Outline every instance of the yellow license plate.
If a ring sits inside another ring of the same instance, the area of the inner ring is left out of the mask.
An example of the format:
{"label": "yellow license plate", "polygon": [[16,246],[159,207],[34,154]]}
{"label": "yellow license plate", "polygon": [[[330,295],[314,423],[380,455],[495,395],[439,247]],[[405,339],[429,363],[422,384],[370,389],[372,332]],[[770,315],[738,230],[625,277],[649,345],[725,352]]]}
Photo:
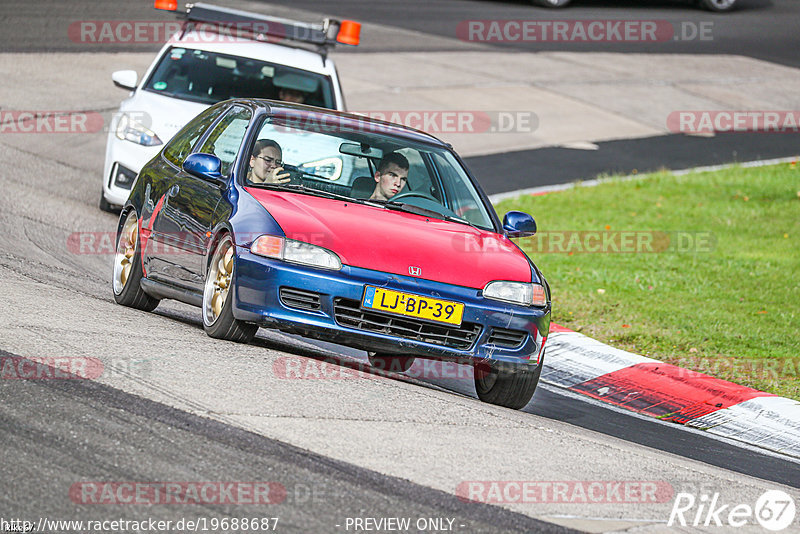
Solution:
{"label": "yellow license plate", "polygon": [[429,297],[390,290],[372,286],[366,286],[362,303],[362,307],[409,317],[424,319],[431,321],[455,325],[460,325],[463,317],[464,304],[455,302],[437,299]]}

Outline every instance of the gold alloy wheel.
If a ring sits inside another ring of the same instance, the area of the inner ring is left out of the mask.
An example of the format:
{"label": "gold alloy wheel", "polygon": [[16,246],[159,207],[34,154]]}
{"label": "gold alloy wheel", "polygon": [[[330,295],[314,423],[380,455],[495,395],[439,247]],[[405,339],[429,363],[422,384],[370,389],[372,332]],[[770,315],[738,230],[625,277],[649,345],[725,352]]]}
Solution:
{"label": "gold alloy wheel", "polygon": [[206,279],[204,291],[203,308],[204,321],[206,325],[213,325],[221,314],[229,293],[233,272],[233,246],[229,237],[225,237],[217,247],[213,256]]}
{"label": "gold alloy wheel", "polygon": [[122,292],[130,276],[133,265],[133,261],[138,243],[138,221],[135,212],[131,211],[128,215],[121,231],[117,246],[114,263],[113,288],[115,294],[118,295]]}

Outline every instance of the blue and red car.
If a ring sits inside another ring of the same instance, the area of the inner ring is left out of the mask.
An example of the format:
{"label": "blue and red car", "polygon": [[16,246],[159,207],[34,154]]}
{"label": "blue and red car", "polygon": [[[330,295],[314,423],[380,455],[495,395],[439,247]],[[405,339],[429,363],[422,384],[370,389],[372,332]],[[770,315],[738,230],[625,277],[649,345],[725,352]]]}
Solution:
{"label": "blue and red car", "polygon": [[[215,104],[186,125],[140,172],[120,215],[113,278],[114,298],[120,304],[150,311],[163,299],[174,299],[201,307],[205,331],[212,337],[241,342],[250,342],[259,327],[274,328],[367,351],[373,366],[406,371],[416,357],[474,364],[476,392],[482,401],[519,409],[531,400],[542,368],[551,312],[550,290],[541,272],[510,238],[532,235],[537,228],[531,215],[510,211],[502,221],[453,148],[424,132],[359,116],[271,100],[237,99]],[[383,189],[382,180],[395,184]]]}

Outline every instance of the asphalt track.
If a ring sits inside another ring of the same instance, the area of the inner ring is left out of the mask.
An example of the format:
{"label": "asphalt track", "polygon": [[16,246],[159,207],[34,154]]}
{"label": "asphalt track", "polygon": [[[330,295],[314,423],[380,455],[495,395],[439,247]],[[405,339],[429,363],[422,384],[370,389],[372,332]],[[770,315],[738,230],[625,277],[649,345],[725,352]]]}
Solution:
{"label": "asphalt track", "polygon": [[[4,436],[0,445],[5,498],[1,499],[0,517],[33,520],[74,518],[76,499],[66,499],[78,473],[84,481],[132,480],[171,481],[279,481],[286,495],[277,490],[274,503],[260,504],[241,503],[185,504],[175,513],[175,505],[150,505],[146,515],[162,519],[217,517],[278,517],[278,532],[328,532],[342,529],[347,518],[363,516],[366,509],[371,517],[450,517],[458,530],[469,532],[530,532],[567,533],[575,531],[492,506],[461,501],[456,496],[340,462],[241,429],[192,415],[93,381],[75,380],[7,380],[0,389],[0,427]],[[141,509],[121,506],[94,506],[91,520],[143,520]],[[1,350],[1,356],[16,356]]]}
{"label": "asphalt track", "polygon": [[396,1],[340,0],[333,2],[317,0],[278,0],[270,3],[403,28],[425,34],[454,38],[459,22],[470,20],[665,20],[675,24],[697,25],[705,21],[713,24],[713,41],[680,41],[645,43],[598,42],[593,43],[521,42],[495,43],[491,45],[511,51],[546,51],[723,54],[743,55],[795,67],[800,66],[800,58],[796,52],[800,47],[800,5],[792,0],[740,0],[740,8],[730,13],[716,14],[692,7],[687,0],[574,0],[568,9],[554,10],[532,6],[530,0],[448,0],[433,2],[422,0],[404,1],[401,8]]}
{"label": "asphalt track", "polygon": [[[586,20],[596,19],[665,20],[676,24],[713,22],[713,41],[694,40],[646,43],[564,43],[522,42],[492,44],[510,51],[544,51],[738,54],[796,67],[800,65],[800,4],[792,0],[740,0],[740,7],[732,13],[716,14],[692,7],[686,0],[575,0],[567,10],[549,10],[532,6],[530,0],[412,0],[400,2],[393,0],[275,0],[270,2],[238,0],[224,3],[238,7],[278,6],[384,25],[418,32],[423,37],[389,44],[393,49],[430,51],[453,48],[453,44],[435,45],[424,39],[424,35],[455,39],[457,25],[464,20]],[[64,20],[174,20],[172,14],[151,10],[144,12],[141,6],[152,3],[81,0],[68,1],[52,0],[5,0],[0,7],[4,20],[15,20],[14,25],[5,27],[0,39],[0,49],[9,52],[20,51],[24,52],[86,50],[85,46],[71,42],[61,29]],[[118,45],[117,51],[146,50],[148,45]],[[354,53],[375,51],[382,43],[375,43],[372,48],[360,48]]]}
{"label": "asphalt track", "polygon": [[[713,22],[714,39],[709,41],[682,41],[647,43],[568,43],[526,42],[492,43],[488,45],[511,51],[545,51],[646,53],[737,54],[795,67],[800,66],[800,3],[789,0],[740,0],[740,7],[732,13],[715,14],[696,8],[681,0],[575,0],[566,10],[549,10],[532,6],[530,0],[501,0],[479,1],[451,0],[439,2],[412,1],[403,3],[402,16],[398,16],[395,2],[367,2],[360,0],[345,0],[332,3],[315,0],[277,0],[275,4],[392,26],[440,37],[454,38],[459,23],[466,20],[567,20],[618,19],[667,20],[674,24],[698,25],[704,22]],[[480,184],[491,194],[544,185],[550,185],[594,178],[606,174],[627,174],[665,169],[677,170],[700,166],[800,155],[800,134],[730,133],[708,138],[676,134],[632,140],[623,139],[599,143],[596,151],[553,147],[466,159],[475,176],[492,176],[492,181],[485,180]]]}
{"label": "asphalt track", "polygon": [[[771,454],[755,448],[743,447],[741,443],[727,442],[673,423],[656,420],[648,416],[637,415],[621,408],[615,408],[608,405],[553,386],[540,383],[531,402],[524,408],[524,412],[555,421],[559,421],[668,453],[692,459],[740,473],[800,488],[800,462],[787,461],[786,457]],[[350,369],[364,369],[363,352],[323,342],[311,342],[316,346],[336,353],[342,356],[332,360],[329,355],[324,358]],[[470,384],[443,378],[419,378],[414,376],[413,382],[443,389],[468,397],[475,397],[474,387]],[[308,356],[314,355],[297,351],[297,347],[286,346],[285,350]],[[392,375],[399,380],[410,380],[402,375]]]}
{"label": "asphalt track", "polygon": [[[731,132],[709,137],[698,137],[679,134],[636,139],[616,140],[596,143],[597,150],[585,150],[560,147],[551,147],[485,156],[466,158],[466,163],[475,176],[485,177],[480,184],[489,195],[526,188],[567,183],[590,179],[603,175],[625,175],[663,170],[682,170],[696,167],[788,157],[800,157],[800,133]],[[520,177],[525,177],[525,184],[520,184]]]}
{"label": "asphalt track", "polygon": [[[576,0],[569,9],[556,11],[533,7],[528,0],[447,0],[434,3],[417,0],[406,2],[351,0],[332,2],[316,0],[279,0],[271,2],[237,0],[225,3],[243,9],[270,9],[282,16],[291,16],[296,10],[358,20],[415,32],[415,38],[370,39],[355,49],[340,49],[338,53],[359,53],[389,51],[438,51],[464,48],[469,44],[456,39],[458,24],[466,20],[588,20],[592,19],[633,20],[665,20],[677,25],[713,22],[713,39],[708,41],[682,41],[646,43],[530,43],[481,43],[510,52],[540,51],[648,53],[737,54],[797,68],[800,64],[800,3],[793,0],[741,0],[741,6],[732,13],[716,14],[695,8],[681,0]],[[636,173],[664,169],[678,170],[699,166],[800,155],[800,134],[736,133],[706,137],[677,134],[630,140],[624,139],[598,143],[595,151],[553,147],[468,158],[467,163],[477,177],[493,176],[491,180],[483,178],[481,184],[489,194],[595,178],[600,175]],[[160,45],[144,43],[93,46],[71,40],[64,30],[64,22],[86,20],[131,20],[170,21],[176,18],[169,12],[144,8],[135,2],[38,0],[34,1],[6,0],[0,7],[3,21],[11,21],[0,35],[0,50],[7,52],[116,52],[157,50]]]}
{"label": "asphalt track", "polygon": [[[450,493],[416,481],[425,477],[410,469],[392,469],[393,464],[409,467],[402,458],[388,459],[380,453],[395,444],[374,436],[385,423],[415,421],[414,434],[391,437],[409,445],[409,455],[442,441],[446,431],[479,417],[483,425],[464,426],[481,445],[496,451],[493,426],[499,418],[530,432],[529,471],[516,472],[518,477],[622,477],[640,467],[631,462],[631,449],[668,477],[678,472],[699,485],[708,470],[715,484],[736,487],[748,476],[758,488],[774,483],[800,488],[800,464],[707,437],[697,432],[631,415],[542,386],[523,413],[494,410],[474,402],[474,389],[439,381],[346,381],[341,387],[270,382],[266,376],[253,375],[251,369],[268,367],[273,357],[328,358],[332,347],[306,349],[300,340],[277,341],[262,334],[251,347],[232,347],[205,339],[197,311],[167,302],[155,314],[140,314],[111,305],[107,257],[72,256],[63,252],[69,234],[77,230],[108,231],[115,218],[96,211],[97,176],[74,156],[65,157],[80,142],[70,138],[46,143],[50,157],[41,159],[35,146],[19,149],[0,141],[4,195],[0,200],[0,285],[9,302],[3,310],[0,347],[20,356],[66,353],[123,357],[129,351],[161,358],[160,365],[176,362],[165,381],[121,382],[125,387],[86,381],[0,381],[0,472],[6,489],[0,498],[0,513],[24,518],[75,518],[76,509],[92,519],[275,515],[274,509],[215,505],[141,508],[140,507],[79,507],[67,497],[69,487],[78,480],[281,480],[289,495],[278,511],[285,532],[335,532],[337,518],[390,516],[456,517],[461,532],[566,531],[554,525],[499,506],[464,504]],[[734,148],[743,145],[744,133],[700,139],[683,136],[600,143],[600,151],[543,150],[470,159],[471,168],[543,169],[565,167],[562,159],[576,162],[554,178],[564,182],[605,173],[604,161],[620,172],[731,161]],[[131,3],[4,3],[4,50],[53,50],[54,43],[44,38],[62,17],[101,19],[130,16]],[[382,3],[370,12],[377,22],[414,26],[435,33],[434,22],[453,6],[473,9],[469,17],[505,18],[500,10],[531,9],[519,2],[441,2],[429,18],[405,4],[409,17],[391,16]],[[335,421],[329,447],[311,437],[314,446],[290,445],[292,417]],[[759,135],[749,143],[754,149],[736,148],[739,159],[792,155],[790,135],[772,139],[762,147],[755,145],[768,136]],[[280,422],[258,434],[235,418],[242,402],[247,414]],[[473,453],[474,473],[504,460]],[[339,366],[363,366],[364,354],[341,358]],[[658,3],[657,11],[693,17],[672,4]],[[516,188],[515,184],[484,184],[490,193]],[[755,17],[774,5],[750,1]],[[454,440],[446,444],[456,453],[469,444]],[[10,10],[27,23],[8,25]],[[620,519],[637,518],[635,509],[620,513]],[[39,180],[57,177],[44,192]],[[520,457],[520,451],[505,451],[509,462]],[[210,363],[225,371],[201,372]],[[604,464],[609,456],[618,456],[619,464]],[[257,389],[262,381],[279,392]],[[541,437],[553,433],[560,437],[559,443]],[[346,3],[331,5],[327,9],[341,9]]]}

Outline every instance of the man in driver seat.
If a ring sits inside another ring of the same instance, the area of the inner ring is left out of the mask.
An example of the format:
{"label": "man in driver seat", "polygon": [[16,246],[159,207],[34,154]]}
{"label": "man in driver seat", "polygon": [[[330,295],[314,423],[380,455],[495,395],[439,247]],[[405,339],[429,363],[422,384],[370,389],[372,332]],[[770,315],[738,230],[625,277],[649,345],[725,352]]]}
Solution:
{"label": "man in driver seat", "polygon": [[307,96],[305,92],[293,89],[281,88],[279,91],[278,98],[283,101],[288,101],[286,102],[301,104],[305,103]]}
{"label": "man in driver seat", "polygon": [[375,188],[369,200],[380,200],[387,201],[399,193],[405,187],[408,178],[409,166],[408,160],[401,153],[393,152],[383,156],[379,163],[374,177],[376,184]]}

